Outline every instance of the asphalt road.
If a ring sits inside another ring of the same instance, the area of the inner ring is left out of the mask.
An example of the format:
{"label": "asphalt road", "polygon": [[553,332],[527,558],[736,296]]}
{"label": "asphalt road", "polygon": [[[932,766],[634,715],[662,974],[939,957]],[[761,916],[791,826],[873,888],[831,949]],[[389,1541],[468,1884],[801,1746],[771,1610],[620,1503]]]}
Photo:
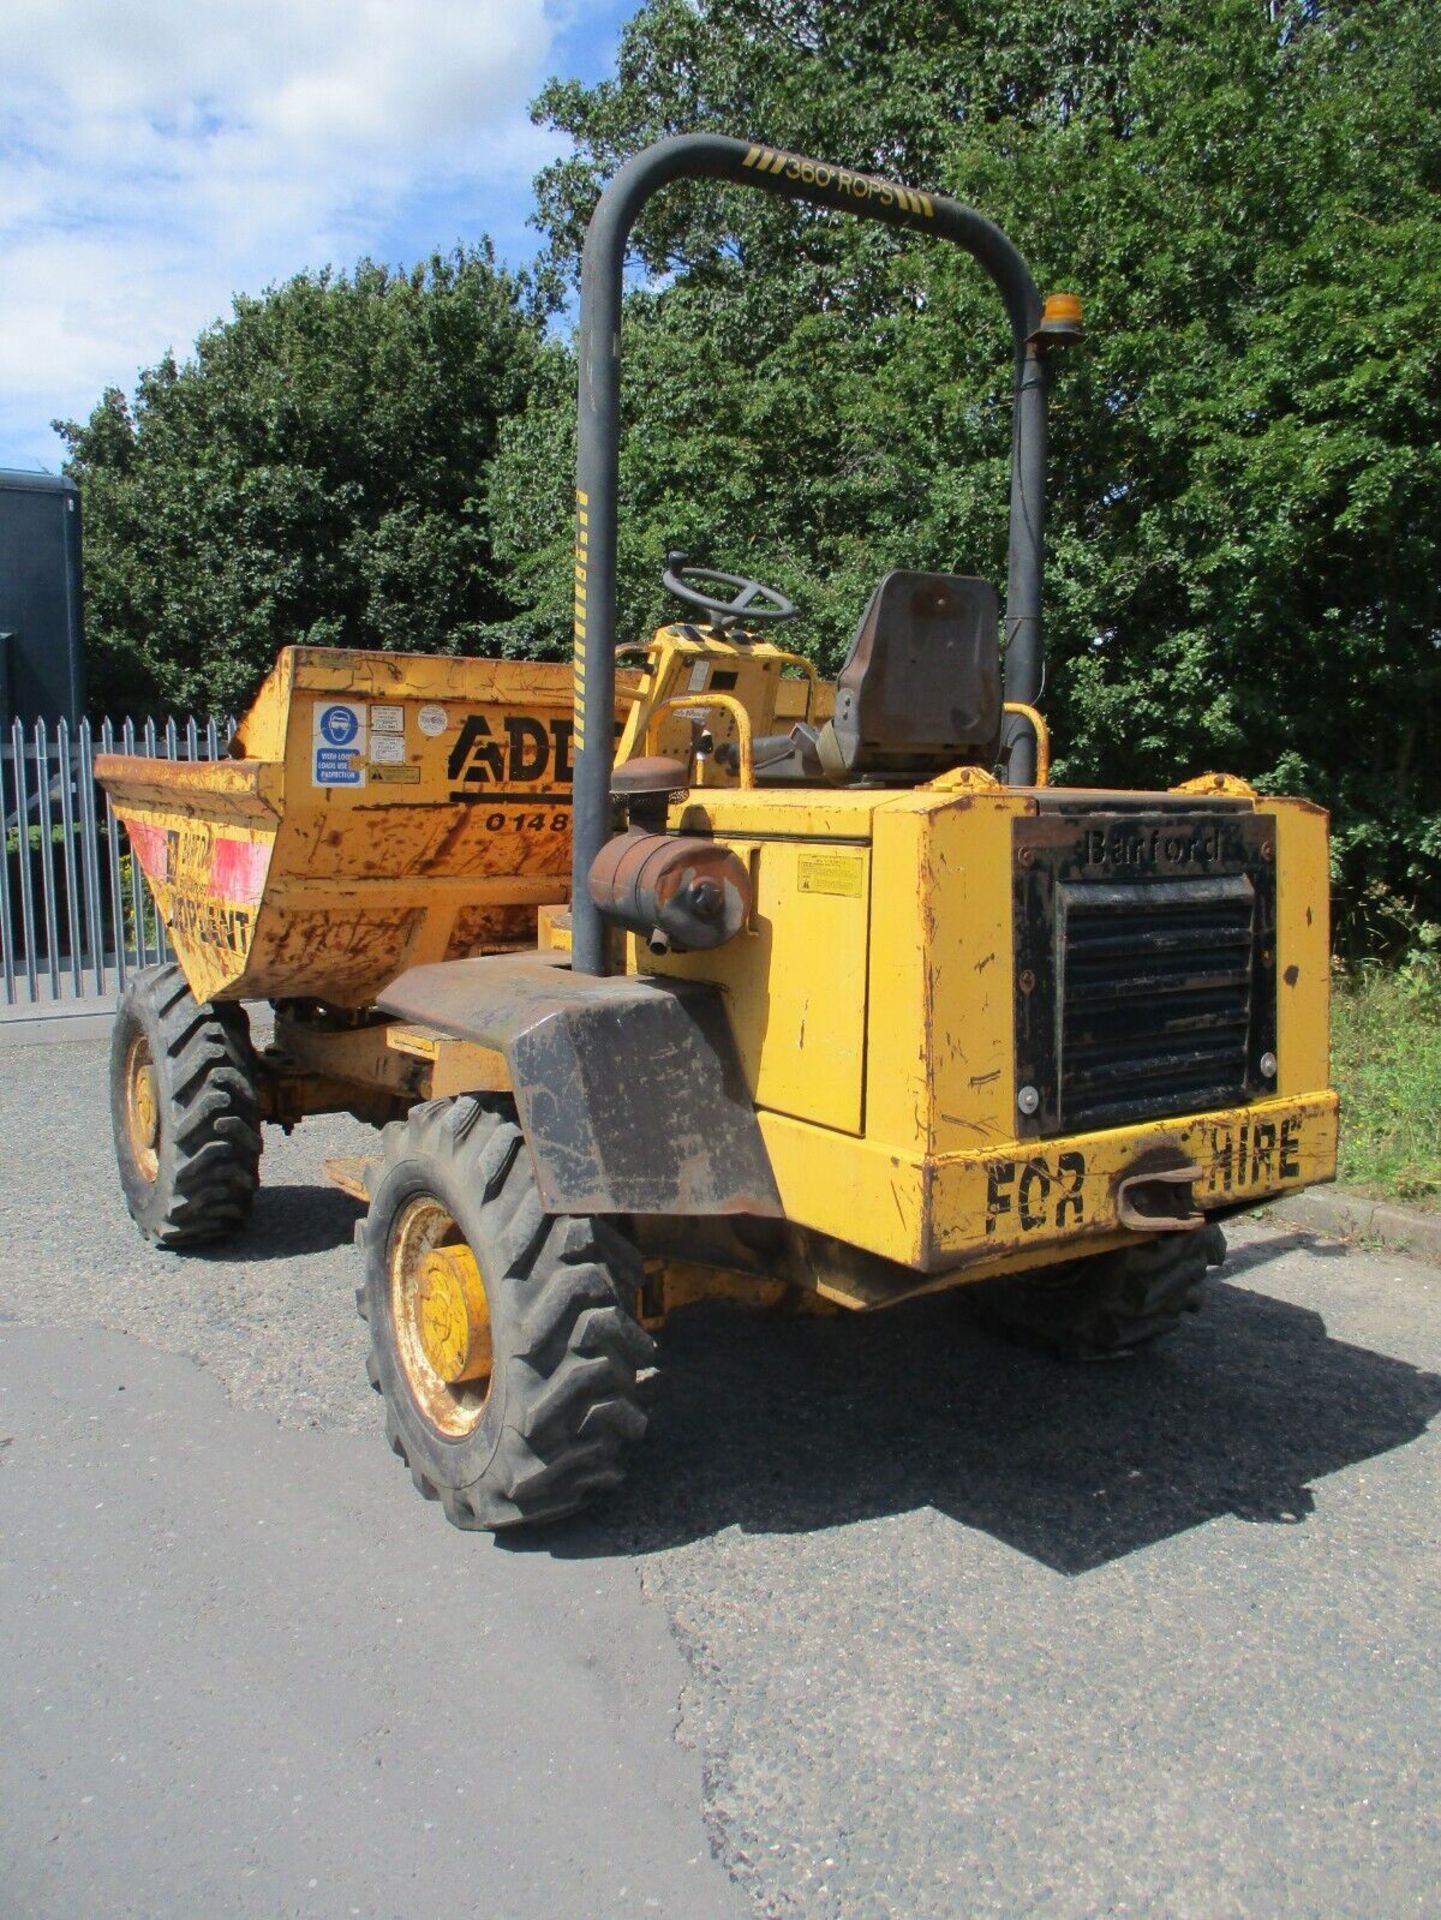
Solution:
{"label": "asphalt road", "polygon": [[352,1304],[354,1206],[314,1184],[321,1157],[366,1144],[347,1122],[270,1135],[254,1227],[222,1255],[180,1258],[144,1248],[122,1210],[110,1161],[102,1047],[91,1043],[0,1052],[0,1914],[39,1915],[603,1915],[856,1917],[1434,1915],[1441,1875],[1437,1413],[1441,1411],[1441,1272],[1249,1226],[1203,1317],[1146,1361],[1068,1370],[965,1329],[946,1300],[876,1318],[776,1323],[709,1307],[673,1321],[649,1393],[652,1427],[627,1488],[604,1510],[518,1548],[450,1530],[385,1449]]}

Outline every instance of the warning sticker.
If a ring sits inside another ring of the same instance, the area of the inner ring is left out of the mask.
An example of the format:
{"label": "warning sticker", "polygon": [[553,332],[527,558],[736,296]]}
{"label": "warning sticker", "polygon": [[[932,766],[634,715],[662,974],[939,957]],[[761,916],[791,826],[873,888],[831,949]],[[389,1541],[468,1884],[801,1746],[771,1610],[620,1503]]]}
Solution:
{"label": "warning sticker", "polygon": [[420,784],[421,768],[413,763],[394,764],[371,764],[369,771],[369,777],[372,784]]}
{"label": "warning sticker", "polygon": [[367,730],[367,707],[362,704],[332,701],[316,703],[314,710],[313,739],[313,783],[320,787],[359,787],[365,784],[365,761]]}
{"label": "warning sticker", "polygon": [[845,851],[801,852],[798,861],[798,891],[802,893],[861,897],[864,891],[865,861],[862,853]]}
{"label": "warning sticker", "polygon": [[403,734],[405,723],[405,710],[403,706],[387,705],[371,705],[369,719],[372,734]]}
{"label": "warning sticker", "polygon": [[373,764],[397,765],[405,760],[405,742],[401,734],[372,731],[370,742],[370,759]]}
{"label": "warning sticker", "polygon": [[449,724],[449,717],[447,711],[442,705],[428,704],[421,707],[418,714],[418,724],[422,733],[429,737],[437,737],[447,731]]}

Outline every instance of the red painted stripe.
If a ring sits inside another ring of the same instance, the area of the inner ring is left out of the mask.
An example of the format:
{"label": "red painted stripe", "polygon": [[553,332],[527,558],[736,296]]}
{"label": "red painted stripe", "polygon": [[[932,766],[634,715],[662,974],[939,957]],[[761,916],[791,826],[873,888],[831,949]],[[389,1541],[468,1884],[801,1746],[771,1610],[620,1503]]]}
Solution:
{"label": "red painted stripe", "polygon": [[164,885],[168,883],[168,838],[165,829],[121,815],[122,821],[128,835],[131,846],[147,879],[156,884]]}
{"label": "red painted stripe", "polygon": [[245,841],[217,837],[213,845],[210,886],[210,896],[232,903],[258,906],[263,892],[273,843],[267,840]]}

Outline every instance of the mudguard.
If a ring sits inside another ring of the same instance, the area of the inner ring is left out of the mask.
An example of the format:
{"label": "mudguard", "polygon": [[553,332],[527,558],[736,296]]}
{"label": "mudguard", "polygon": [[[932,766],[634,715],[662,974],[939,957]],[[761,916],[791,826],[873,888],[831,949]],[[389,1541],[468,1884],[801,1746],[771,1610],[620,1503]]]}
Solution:
{"label": "mudguard", "polygon": [[378,998],[383,1011],[442,1033],[499,1050],[506,1059],[522,1127],[534,1161],[543,1205],[553,1213],[704,1215],[743,1213],[780,1218],[782,1207],[719,989],[706,984],[624,976],[597,977],[572,974],[565,954],[530,953],[484,956],[421,966],[401,974]]}

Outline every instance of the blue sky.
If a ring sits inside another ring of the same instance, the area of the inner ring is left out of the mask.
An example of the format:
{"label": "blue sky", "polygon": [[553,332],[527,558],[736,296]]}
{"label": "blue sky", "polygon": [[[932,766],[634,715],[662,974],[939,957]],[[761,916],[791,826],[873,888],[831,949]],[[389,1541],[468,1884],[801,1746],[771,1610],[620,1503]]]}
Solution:
{"label": "blue sky", "polygon": [[304,268],[349,264],[362,254],[399,264],[490,232],[503,258],[519,265],[534,254],[532,177],[563,143],[529,124],[526,105],[552,73],[593,80],[612,70],[620,28],[640,0],[286,0],[40,0],[5,0],[0,13],[0,59],[7,77],[0,107],[0,467],[58,469],[64,452],[48,421],[87,415],[107,384],[131,391],[138,373],[172,347],[182,358],[202,327],[226,313],[234,291],[255,292]]}

